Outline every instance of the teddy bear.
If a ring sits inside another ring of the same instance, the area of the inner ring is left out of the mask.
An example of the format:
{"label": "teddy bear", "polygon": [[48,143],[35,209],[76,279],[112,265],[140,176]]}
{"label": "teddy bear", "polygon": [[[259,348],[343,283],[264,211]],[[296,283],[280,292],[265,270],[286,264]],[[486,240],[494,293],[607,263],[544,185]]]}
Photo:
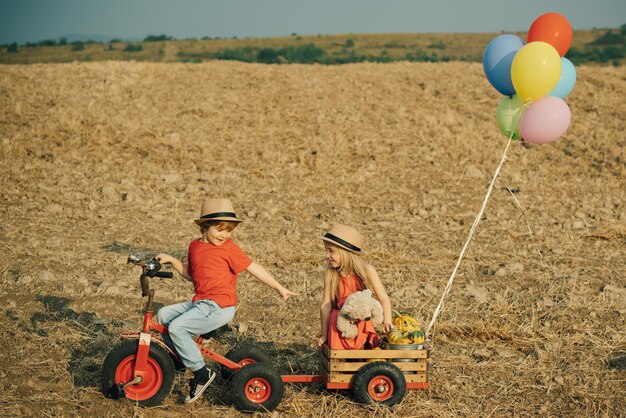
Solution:
{"label": "teddy bear", "polygon": [[355,292],[348,296],[339,313],[337,319],[337,328],[341,333],[343,338],[350,339],[356,337],[358,333],[358,327],[354,324],[360,320],[371,320],[375,326],[381,324],[383,319],[383,308],[379,301],[373,298],[371,290],[368,289]]}

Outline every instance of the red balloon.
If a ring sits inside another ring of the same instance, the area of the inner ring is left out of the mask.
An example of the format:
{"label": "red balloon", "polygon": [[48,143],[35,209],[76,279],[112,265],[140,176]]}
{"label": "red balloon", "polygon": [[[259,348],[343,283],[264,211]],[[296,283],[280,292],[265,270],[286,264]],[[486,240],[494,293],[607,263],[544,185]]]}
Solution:
{"label": "red balloon", "polygon": [[528,43],[535,41],[543,41],[553,46],[562,58],[568,50],[572,42],[573,32],[571,25],[565,17],[557,13],[551,12],[540,16],[533,22],[529,30],[527,40]]}

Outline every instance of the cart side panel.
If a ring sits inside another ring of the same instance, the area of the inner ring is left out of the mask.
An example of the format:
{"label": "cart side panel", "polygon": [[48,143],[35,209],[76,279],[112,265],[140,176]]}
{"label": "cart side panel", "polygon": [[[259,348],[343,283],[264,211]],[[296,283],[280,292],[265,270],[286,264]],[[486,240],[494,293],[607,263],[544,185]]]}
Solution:
{"label": "cart side panel", "polygon": [[334,359],[417,359],[421,358],[426,359],[428,356],[428,350],[423,349],[419,350],[385,350],[381,349],[371,350],[329,350],[325,344],[324,349],[327,357]]}
{"label": "cart side panel", "polygon": [[321,349],[320,362],[320,370],[325,379],[327,388],[332,389],[348,389],[352,387],[352,380],[358,371],[367,364],[374,361],[388,361],[395,365],[404,373],[408,389],[425,389],[429,387],[427,369],[428,350],[332,350],[325,345]]}
{"label": "cart side panel", "polygon": [[[329,364],[330,366],[330,372],[356,372],[362,367],[370,362],[352,361],[348,361],[342,362],[334,360],[331,360]],[[412,362],[397,362],[389,361],[404,372],[415,371],[427,371],[427,364],[426,359],[416,359]],[[378,362],[382,360],[374,360]]]}

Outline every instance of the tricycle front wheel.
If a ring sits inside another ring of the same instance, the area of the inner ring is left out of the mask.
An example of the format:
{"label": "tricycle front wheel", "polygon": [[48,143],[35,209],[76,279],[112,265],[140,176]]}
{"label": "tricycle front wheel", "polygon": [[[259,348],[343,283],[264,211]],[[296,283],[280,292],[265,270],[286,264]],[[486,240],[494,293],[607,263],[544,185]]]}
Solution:
{"label": "tricycle front wheel", "polygon": [[[171,356],[163,349],[157,345],[151,345],[144,376],[141,383],[124,388],[125,396],[143,406],[155,406],[161,404],[166,397],[171,393],[175,377],[175,369]],[[102,383],[105,396],[111,398],[120,397],[119,388],[120,383],[128,383],[133,379],[136,355],[138,346],[138,340],[124,340],[110,351],[103,364],[102,371]]]}

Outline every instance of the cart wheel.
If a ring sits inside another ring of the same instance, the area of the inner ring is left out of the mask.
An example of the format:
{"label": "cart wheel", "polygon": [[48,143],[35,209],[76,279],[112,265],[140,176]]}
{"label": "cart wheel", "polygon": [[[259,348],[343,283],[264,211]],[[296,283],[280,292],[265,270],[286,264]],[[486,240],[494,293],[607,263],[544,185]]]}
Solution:
{"label": "cart wheel", "polygon": [[[146,370],[143,381],[137,385],[129,386],[124,389],[125,396],[143,406],[152,406],[159,405],[171,393],[175,377],[175,370],[173,362],[169,354],[159,346],[152,344],[150,347]],[[116,398],[120,397],[119,384],[132,381],[138,344],[138,340],[124,340],[110,351],[103,363],[102,372],[102,383],[105,396],[111,398]]]}
{"label": "cart wheel", "polygon": [[266,411],[271,411],[279,404],[282,399],[284,390],[284,384],[279,373],[271,364],[258,362],[250,364],[242,368],[233,375],[230,381],[234,405],[238,410],[247,412]]}
{"label": "cart wheel", "polygon": [[391,406],[401,401],[406,393],[406,380],[403,374],[398,367],[390,363],[382,362],[372,362],[362,367],[357,373],[354,379],[353,389],[355,398],[359,403],[368,404],[374,403]]}
{"label": "cart wheel", "polygon": [[[271,364],[271,358],[264,350],[252,345],[242,345],[234,347],[226,353],[225,357],[230,360],[243,366],[258,362],[269,363]],[[233,374],[233,370],[221,364],[221,375],[224,380],[230,379]]]}

